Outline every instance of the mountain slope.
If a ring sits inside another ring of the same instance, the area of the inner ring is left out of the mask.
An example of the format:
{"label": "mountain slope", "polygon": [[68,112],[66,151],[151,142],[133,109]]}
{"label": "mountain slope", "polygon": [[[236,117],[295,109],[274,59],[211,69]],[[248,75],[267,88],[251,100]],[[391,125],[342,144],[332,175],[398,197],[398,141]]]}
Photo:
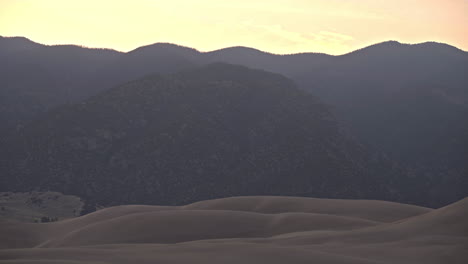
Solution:
{"label": "mountain slope", "polygon": [[116,51],[99,49],[88,49],[76,46],[67,45],[57,46],[46,46],[35,43],[23,38],[6,38],[0,37],[0,94],[0,124],[0,142],[7,136],[12,134],[24,124],[53,107],[82,99],[99,92],[95,85],[90,84],[90,79],[93,74],[98,71],[106,64],[113,60],[120,54]]}
{"label": "mountain slope", "polygon": [[281,73],[293,79],[303,89],[309,91],[331,107],[333,113],[358,140],[378,153],[384,153],[390,159],[407,168],[413,176],[412,187],[417,190],[410,202],[438,207],[465,197],[468,193],[468,123],[465,119],[468,115],[468,53],[446,44],[432,42],[410,45],[390,41],[381,43],[341,56],[331,56],[320,54],[273,55],[254,50],[235,48],[217,51],[205,54],[204,58],[210,61],[220,60]]}
{"label": "mountain slope", "polygon": [[148,74],[157,72],[164,73],[171,73],[194,66],[191,62],[184,57],[189,54],[177,55],[182,47],[168,44],[160,44],[143,47],[127,53],[123,53],[112,50],[100,49],[93,49],[71,45],[45,46],[31,41],[25,38],[6,38],[0,36],[0,89],[0,141],[12,134],[26,123],[34,119],[39,115],[54,107],[69,103],[78,102],[121,83],[136,79]]}
{"label": "mountain slope", "polygon": [[331,107],[332,112],[353,136],[377,153],[384,153],[388,159],[406,168],[413,176],[410,184],[398,186],[397,190],[414,189],[414,195],[408,202],[437,207],[457,200],[467,195],[468,185],[468,123],[466,119],[468,112],[468,82],[467,78],[468,58],[467,53],[449,45],[431,42],[414,45],[407,45],[392,41],[378,44],[341,56],[309,53],[286,55],[275,55],[244,47],[234,47],[211,52],[202,53],[192,49],[163,43],[146,46],[127,53],[105,50],[95,50],[72,46],[44,46],[22,38],[0,38],[0,57],[0,68],[4,74],[0,78],[0,141],[9,141],[8,137],[49,109],[72,102],[78,102],[120,83],[129,81],[154,72],[170,73],[218,61],[233,63],[280,73],[294,80],[300,88],[309,91]]}
{"label": "mountain slope", "polygon": [[392,159],[409,168],[421,183],[425,183],[432,193],[428,196],[434,198],[427,203],[433,206],[440,206],[449,201],[455,201],[467,195],[468,183],[466,176],[468,172],[468,123],[465,118],[468,114],[468,54],[451,46],[435,43],[425,43],[417,45],[404,45],[394,41],[370,47],[335,59],[333,64],[325,65],[321,69],[295,78],[301,86],[308,89],[334,108],[334,114],[349,127],[351,132],[363,142],[377,150],[385,152]]}
{"label": "mountain slope", "polygon": [[34,188],[55,190],[77,195],[104,204],[141,203],[176,204],[217,197],[256,194],[303,195],[308,196],[400,199],[405,191],[394,191],[393,183],[396,176],[405,182],[405,175],[386,161],[370,155],[358,144],[344,135],[326,107],[309,94],[296,88],[292,81],[279,75],[232,65],[217,63],[193,70],[165,76],[154,75],[116,87],[78,104],[58,108],[20,130],[8,143],[7,173],[2,187],[17,190]]}

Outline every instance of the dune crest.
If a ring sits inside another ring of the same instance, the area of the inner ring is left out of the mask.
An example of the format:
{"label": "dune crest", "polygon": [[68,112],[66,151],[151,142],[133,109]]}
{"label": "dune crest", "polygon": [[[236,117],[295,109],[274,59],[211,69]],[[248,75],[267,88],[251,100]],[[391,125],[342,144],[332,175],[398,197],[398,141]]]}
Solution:
{"label": "dune crest", "polygon": [[52,223],[32,224],[13,222],[1,222],[0,263],[136,263],[207,263],[216,259],[216,263],[309,263],[313,261],[318,263],[464,263],[468,258],[466,251],[468,244],[468,198],[436,210],[416,206],[379,201],[323,199],[290,197],[237,197],[204,201],[182,206],[160,206],[132,205],[111,207],[80,217]]}

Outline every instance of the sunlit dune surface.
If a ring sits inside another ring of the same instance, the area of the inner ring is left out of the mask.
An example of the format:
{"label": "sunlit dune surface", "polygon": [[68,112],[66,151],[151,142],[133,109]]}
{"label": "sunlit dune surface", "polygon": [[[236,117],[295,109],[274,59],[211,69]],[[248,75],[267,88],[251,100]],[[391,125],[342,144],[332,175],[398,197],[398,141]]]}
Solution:
{"label": "sunlit dune surface", "polygon": [[410,205],[378,201],[321,199],[286,197],[238,197],[206,201],[178,207],[128,205],[107,208],[85,216],[47,224],[31,224],[11,222],[4,222],[0,227],[1,240],[0,263],[198,263],[394,263],[465,263],[468,257],[466,250],[468,243],[468,198],[436,210]]}

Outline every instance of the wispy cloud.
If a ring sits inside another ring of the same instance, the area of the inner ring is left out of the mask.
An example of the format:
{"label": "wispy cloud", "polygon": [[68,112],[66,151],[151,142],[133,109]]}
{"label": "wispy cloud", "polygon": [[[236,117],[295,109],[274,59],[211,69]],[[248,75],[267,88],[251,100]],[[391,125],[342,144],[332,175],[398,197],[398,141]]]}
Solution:
{"label": "wispy cloud", "polygon": [[285,47],[294,52],[324,50],[324,48],[334,54],[338,54],[343,53],[349,50],[351,43],[355,38],[346,34],[325,30],[315,31],[317,32],[304,33],[286,29],[281,24],[267,25],[263,25],[255,24],[250,21],[244,21],[238,25],[245,31],[250,32],[260,38],[267,39],[277,45]]}

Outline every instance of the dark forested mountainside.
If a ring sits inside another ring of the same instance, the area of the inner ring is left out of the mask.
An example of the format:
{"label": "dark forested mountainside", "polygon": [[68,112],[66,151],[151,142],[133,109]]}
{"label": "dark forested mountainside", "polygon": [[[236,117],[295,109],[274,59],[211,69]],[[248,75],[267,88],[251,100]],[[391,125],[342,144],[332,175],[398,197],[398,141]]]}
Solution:
{"label": "dark forested mountainside", "polygon": [[46,46],[35,43],[23,38],[0,38],[0,124],[0,135],[2,139],[8,134],[12,134],[24,124],[52,107],[82,99],[99,91],[90,82],[90,78],[103,67],[119,55],[117,51],[106,50],[88,49],[75,46]]}
{"label": "dark forested mountainside", "polygon": [[27,122],[32,120],[39,115],[56,106],[80,101],[118,84],[138,78],[151,73],[172,73],[195,65],[185,58],[188,53],[181,53],[184,48],[168,44],[159,44],[140,48],[128,53],[121,53],[113,50],[99,49],[92,49],[70,45],[46,46],[36,43],[24,38],[8,38],[0,37],[0,124],[0,136],[3,138],[13,133]]}
{"label": "dark forested mountainside", "polygon": [[313,96],[297,88],[292,81],[279,75],[232,65],[218,63],[172,75],[152,75],[111,89],[77,104],[60,107],[22,128],[8,143],[7,167],[2,187],[12,190],[49,189],[77,195],[97,203],[106,205],[128,203],[178,204],[211,198],[241,195],[265,194],[405,200],[411,197],[408,187],[398,190],[397,180],[411,187],[410,179],[391,163],[369,153],[360,145],[344,135],[328,109]]}
{"label": "dark forested mountainside", "polygon": [[169,44],[154,44],[125,53],[108,50],[88,49],[75,46],[44,46],[22,38],[0,38],[0,68],[2,73],[0,80],[0,142],[8,139],[8,135],[15,134],[23,126],[51,108],[73,102],[78,102],[118,84],[156,72],[166,74],[218,61],[238,64],[279,73],[291,78],[303,89],[309,91],[331,107],[333,113],[349,130],[361,142],[407,168],[424,191],[432,193],[420,201],[423,205],[440,206],[466,197],[468,188],[468,121],[468,98],[468,53],[448,45],[437,43],[428,43],[408,45],[392,41],[375,45],[341,56],[309,53],[286,55],[275,55],[244,47],[235,47],[204,53],[192,49]]}
{"label": "dark forested mountainside", "polygon": [[301,86],[308,89],[328,104],[333,106],[335,115],[344,122],[361,141],[378,150],[386,153],[392,159],[408,167],[420,182],[430,182],[433,199],[431,203],[438,206],[445,204],[444,199],[455,201],[467,195],[468,187],[468,53],[447,45],[435,43],[427,43],[416,45],[405,45],[395,42],[388,42],[373,46],[336,58],[334,63],[324,66],[318,71],[314,71],[295,78]]}

